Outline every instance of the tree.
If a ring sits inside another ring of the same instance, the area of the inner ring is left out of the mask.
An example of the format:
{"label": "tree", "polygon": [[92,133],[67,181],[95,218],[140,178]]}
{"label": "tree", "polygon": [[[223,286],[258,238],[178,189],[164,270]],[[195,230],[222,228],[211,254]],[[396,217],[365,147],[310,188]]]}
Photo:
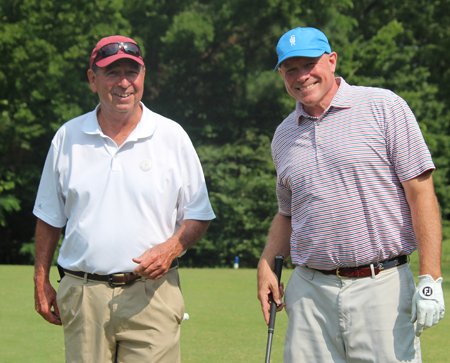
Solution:
{"label": "tree", "polygon": [[34,233],[35,219],[31,213],[43,163],[55,130],[63,123],[76,116],[93,108],[96,103],[88,84],[86,75],[91,49],[101,37],[115,33],[130,34],[131,30],[128,21],[121,17],[122,1],[94,1],[80,0],[68,2],[52,0],[3,0],[0,10],[0,50],[4,56],[0,65],[0,230],[1,237],[0,252],[0,263],[18,263],[28,261],[28,256],[22,256],[18,253],[22,244],[30,241]]}
{"label": "tree", "polygon": [[447,105],[450,89],[448,64],[450,56],[447,50],[450,44],[447,35],[450,31],[448,12],[450,5],[450,1],[432,2],[421,0],[417,1],[391,0],[379,1],[365,0],[358,2],[354,2],[355,6],[347,13],[359,22],[354,32],[349,33],[350,47],[346,46],[341,51],[346,57],[341,65],[340,71],[351,83],[389,88],[405,99],[415,114],[434,159],[437,169],[433,174],[436,191],[440,204],[443,219],[450,220],[450,116]]}
{"label": "tree", "polygon": [[[317,14],[324,2],[304,1],[300,7],[297,1],[283,1],[223,0],[185,3],[176,15],[170,12],[172,20],[160,38],[158,60],[150,70],[158,75],[150,85],[149,103],[152,108],[181,123],[193,139],[198,149],[206,177],[212,203],[217,215],[204,239],[185,256],[190,265],[201,266],[215,264],[222,266],[231,265],[235,255],[239,255],[242,266],[255,266],[265,244],[266,235],[272,219],[277,211],[275,192],[276,177],[270,154],[270,140],[277,126],[295,107],[295,102],[286,94],[283,83],[278,73],[272,71],[276,61],[275,47],[280,35],[292,27],[305,25],[298,21],[302,14]],[[332,21],[331,27],[347,27],[353,21],[335,10],[350,5],[349,1],[332,1],[329,10],[321,13],[320,19]]]}
{"label": "tree", "polygon": [[147,69],[144,102],[151,109],[180,123],[188,132],[198,150],[204,169],[212,202],[218,216],[201,242],[184,257],[190,266],[231,265],[235,255],[241,255],[241,265],[254,266],[265,243],[265,236],[271,220],[277,209],[275,193],[275,172],[271,161],[270,142],[276,127],[295,108],[295,101],[285,92],[282,78],[272,70],[277,61],[275,49],[279,36],[297,26],[316,26],[328,35],[332,49],[339,54],[337,72],[350,83],[391,89],[406,100],[416,115],[438,169],[433,175],[445,223],[450,219],[450,117],[447,106],[450,93],[448,65],[450,34],[449,15],[450,1],[430,2],[423,0],[259,0],[137,0],[129,3],[122,0],[71,1],[41,0],[3,0],[0,10],[0,51],[4,56],[0,64],[0,263],[26,263],[30,257],[18,254],[21,247],[33,238],[35,219],[31,213],[42,167],[53,134],[62,123],[94,108],[96,100],[89,87],[86,77],[90,52],[98,40],[106,35],[119,34],[133,37],[141,45]]}

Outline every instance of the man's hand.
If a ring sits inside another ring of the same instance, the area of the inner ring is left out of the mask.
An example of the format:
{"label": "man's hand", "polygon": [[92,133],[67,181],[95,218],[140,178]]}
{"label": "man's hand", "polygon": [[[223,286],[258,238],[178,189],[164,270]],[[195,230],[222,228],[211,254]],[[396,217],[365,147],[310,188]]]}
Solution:
{"label": "man's hand", "polygon": [[413,323],[417,321],[416,336],[420,336],[424,329],[430,328],[431,326],[435,325],[444,317],[445,311],[445,306],[442,287],[442,277],[440,277],[435,281],[429,274],[419,276],[419,280],[420,280],[413,298],[412,305],[412,317],[411,322]]}
{"label": "man's hand", "polygon": [[271,293],[275,302],[278,306],[277,311],[281,311],[285,305],[281,300],[284,295],[283,284],[278,287],[278,279],[272,268],[272,262],[270,263],[267,261],[275,261],[275,256],[279,255],[287,257],[290,251],[290,236],[292,231],[291,222],[291,218],[277,213],[272,222],[268,237],[268,241],[258,264],[258,295],[266,324],[269,324],[271,300]]}
{"label": "man's hand", "polygon": [[35,309],[44,319],[53,324],[58,325],[62,325],[56,299],[56,292],[50,282],[49,277],[52,260],[61,234],[61,228],[54,227],[39,219],[38,218],[36,227],[35,248],[35,272],[34,276],[35,288]]}
{"label": "man's hand", "polygon": [[280,287],[278,287],[278,279],[275,274],[270,267],[265,261],[261,260],[258,267],[258,299],[260,300],[261,306],[266,324],[269,324],[271,300],[270,295],[271,293],[273,296],[273,300],[278,305],[277,312],[282,310],[285,305],[281,300],[284,295],[284,287],[283,283],[280,283]]}
{"label": "man's hand", "polygon": [[168,271],[173,260],[180,255],[182,251],[186,250],[195,244],[205,232],[211,221],[195,220],[184,220],[180,229],[170,238],[167,241],[145,251],[141,256],[132,259],[134,263],[140,264],[134,269],[133,273],[153,280],[157,280],[164,276]]}
{"label": "man's hand", "polygon": [[56,300],[56,292],[48,280],[45,280],[43,283],[38,281],[35,282],[35,310],[46,320],[50,323],[57,325],[62,325],[58,308]]}
{"label": "man's hand", "polygon": [[134,269],[133,273],[153,280],[157,280],[164,276],[168,271],[170,267],[172,262],[178,255],[170,243],[170,240],[166,242],[149,249],[143,254],[137,258],[133,258],[133,262],[140,264]]}

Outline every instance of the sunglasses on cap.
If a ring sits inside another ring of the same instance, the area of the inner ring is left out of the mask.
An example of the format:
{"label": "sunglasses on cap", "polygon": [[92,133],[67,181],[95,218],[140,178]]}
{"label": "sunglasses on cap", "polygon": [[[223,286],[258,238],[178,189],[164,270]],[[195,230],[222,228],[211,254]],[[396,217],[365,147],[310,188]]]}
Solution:
{"label": "sunglasses on cap", "polygon": [[138,45],[134,43],[130,42],[122,42],[118,43],[111,43],[107,44],[98,50],[97,55],[93,62],[94,65],[99,57],[106,58],[116,54],[121,50],[125,53],[132,55],[137,57],[142,56],[141,51]]}

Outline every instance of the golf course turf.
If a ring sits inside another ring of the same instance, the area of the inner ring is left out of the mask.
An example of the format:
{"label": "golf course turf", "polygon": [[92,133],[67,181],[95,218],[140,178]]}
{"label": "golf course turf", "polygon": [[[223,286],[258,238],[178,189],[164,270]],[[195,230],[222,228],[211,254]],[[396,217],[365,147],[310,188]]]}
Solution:
{"label": "golf course turf", "polygon": [[[187,311],[191,319],[182,323],[182,362],[204,363],[239,362],[251,363],[262,362],[265,356],[267,337],[267,327],[262,317],[259,302],[256,297],[256,269],[192,269],[180,268],[181,283]],[[6,278],[0,286],[0,363],[17,363],[26,362],[39,363],[64,362],[64,345],[62,328],[48,324],[34,311],[33,290],[33,266],[0,266],[0,274]],[[447,346],[450,335],[450,318],[448,314],[438,325],[425,331],[421,337],[423,357],[423,363],[439,363],[450,362],[450,351]],[[270,362],[281,363],[287,318],[284,311],[277,315]],[[443,264],[444,293],[448,305],[450,302],[450,264]],[[282,280],[286,284],[293,270],[283,269]],[[54,267],[51,274],[52,283],[57,284],[57,271]],[[414,276],[418,276],[418,264],[413,262],[411,266]]]}

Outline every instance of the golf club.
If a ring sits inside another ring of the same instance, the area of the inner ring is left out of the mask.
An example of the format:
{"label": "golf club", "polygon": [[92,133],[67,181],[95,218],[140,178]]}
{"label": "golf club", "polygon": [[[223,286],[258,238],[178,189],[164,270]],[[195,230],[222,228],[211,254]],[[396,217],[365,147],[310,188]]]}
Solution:
{"label": "golf club", "polygon": [[[270,311],[269,325],[268,330],[268,336],[266,352],[266,356],[265,363],[270,363],[270,358],[272,343],[273,336],[276,316],[277,304],[273,300],[272,293],[268,299],[272,299]],[[274,271],[278,279],[278,286],[280,285],[282,266],[284,259],[284,257],[278,254],[275,258],[275,269]]]}

